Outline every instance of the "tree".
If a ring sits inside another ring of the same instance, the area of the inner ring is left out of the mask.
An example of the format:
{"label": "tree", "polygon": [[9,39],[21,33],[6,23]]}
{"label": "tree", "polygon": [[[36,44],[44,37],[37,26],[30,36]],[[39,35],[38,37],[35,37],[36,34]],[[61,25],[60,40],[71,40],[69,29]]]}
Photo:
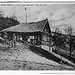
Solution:
{"label": "tree", "polygon": [[60,29],[58,28],[56,28],[55,31],[56,33],[60,33]]}
{"label": "tree", "polygon": [[0,11],[0,30],[2,30],[9,27],[14,26],[18,24],[19,24],[19,23],[16,16],[13,14],[12,17],[4,17],[4,13],[1,9]]}
{"label": "tree", "polygon": [[0,30],[2,30],[9,27],[14,26],[20,23],[16,20],[12,18],[8,17],[0,17]]}
{"label": "tree", "polygon": [[75,37],[71,34],[73,34],[73,28],[70,26],[72,25],[68,26],[69,27],[65,28],[65,33],[66,33],[68,37],[68,41],[67,44],[69,45],[70,57],[71,59],[71,54],[75,48]]}
{"label": "tree", "polygon": [[11,18],[14,18],[12,19],[17,20],[17,18],[13,12],[13,14]]}
{"label": "tree", "polygon": [[0,11],[0,17],[3,17],[4,15],[4,13],[1,9]]}
{"label": "tree", "polygon": [[53,45],[55,45],[58,50],[59,48],[60,47],[64,47],[65,45],[65,41],[64,43],[65,39],[65,38],[59,28],[56,28],[54,33],[53,37],[52,41],[53,39]]}

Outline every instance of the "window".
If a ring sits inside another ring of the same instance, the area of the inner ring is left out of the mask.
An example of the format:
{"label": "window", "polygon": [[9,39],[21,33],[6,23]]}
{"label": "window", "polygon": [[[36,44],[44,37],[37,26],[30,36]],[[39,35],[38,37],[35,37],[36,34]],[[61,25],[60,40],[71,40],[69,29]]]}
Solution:
{"label": "window", "polygon": [[34,39],[34,36],[31,36],[28,38],[33,39]]}
{"label": "window", "polygon": [[46,28],[45,31],[47,31]]}

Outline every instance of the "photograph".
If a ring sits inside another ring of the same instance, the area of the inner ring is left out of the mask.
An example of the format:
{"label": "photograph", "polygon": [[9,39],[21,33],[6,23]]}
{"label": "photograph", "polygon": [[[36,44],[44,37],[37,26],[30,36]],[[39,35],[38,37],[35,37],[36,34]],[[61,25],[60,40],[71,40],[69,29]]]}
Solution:
{"label": "photograph", "polygon": [[33,1],[34,2],[28,1],[29,2],[21,1],[14,1],[8,2],[10,1],[6,1],[4,2],[0,2],[0,68],[1,72],[3,70],[9,71],[10,70],[17,71],[15,70],[24,71],[30,71],[28,70],[35,71],[56,71],[74,71],[75,69],[75,1],[65,2],[66,1],[61,2],[41,1],[42,2],[36,1],[37,2]]}

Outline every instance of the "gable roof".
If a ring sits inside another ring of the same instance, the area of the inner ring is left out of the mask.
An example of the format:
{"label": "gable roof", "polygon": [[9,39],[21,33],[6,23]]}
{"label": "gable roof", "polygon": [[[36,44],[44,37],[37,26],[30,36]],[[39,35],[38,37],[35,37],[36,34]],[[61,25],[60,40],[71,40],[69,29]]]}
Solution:
{"label": "gable roof", "polygon": [[48,20],[46,19],[41,21],[36,22],[26,23],[22,23],[15,26],[10,27],[3,30],[1,31],[5,31],[16,32],[35,32],[42,31],[43,28],[46,24]]}

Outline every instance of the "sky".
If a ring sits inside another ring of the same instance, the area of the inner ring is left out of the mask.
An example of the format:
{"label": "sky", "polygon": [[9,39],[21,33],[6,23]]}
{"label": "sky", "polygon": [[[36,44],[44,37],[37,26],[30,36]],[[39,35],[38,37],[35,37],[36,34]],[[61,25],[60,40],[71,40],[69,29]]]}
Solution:
{"label": "sky", "polygon": [[27,12],[27,22],[31,22],[43,20],[47,18],[48,18],[48,20],[52,30],[53,30],[57,27],[58,27],[62,30],[63,29],[64,31],[64,28],[68,26],[72,26],[72,27],[74,30],[75,32],[75,5],[73,4],[40,4],[42,5],[38,4],[28,4],[30,5],[24,4],[19,4],[21,5],[17,4],[11,5],[12,6],[8,5],[7,6],[5,5],[1,5],[0,3],[0,11],[1,9],[4,13],[4,16],[7,17],[7,16],[10,17],[14,14],[17,18],[18,21],[21,22],[25,23],[26,21],[25,16],[26,18],[26,13],[25,8],[26,6]]}

